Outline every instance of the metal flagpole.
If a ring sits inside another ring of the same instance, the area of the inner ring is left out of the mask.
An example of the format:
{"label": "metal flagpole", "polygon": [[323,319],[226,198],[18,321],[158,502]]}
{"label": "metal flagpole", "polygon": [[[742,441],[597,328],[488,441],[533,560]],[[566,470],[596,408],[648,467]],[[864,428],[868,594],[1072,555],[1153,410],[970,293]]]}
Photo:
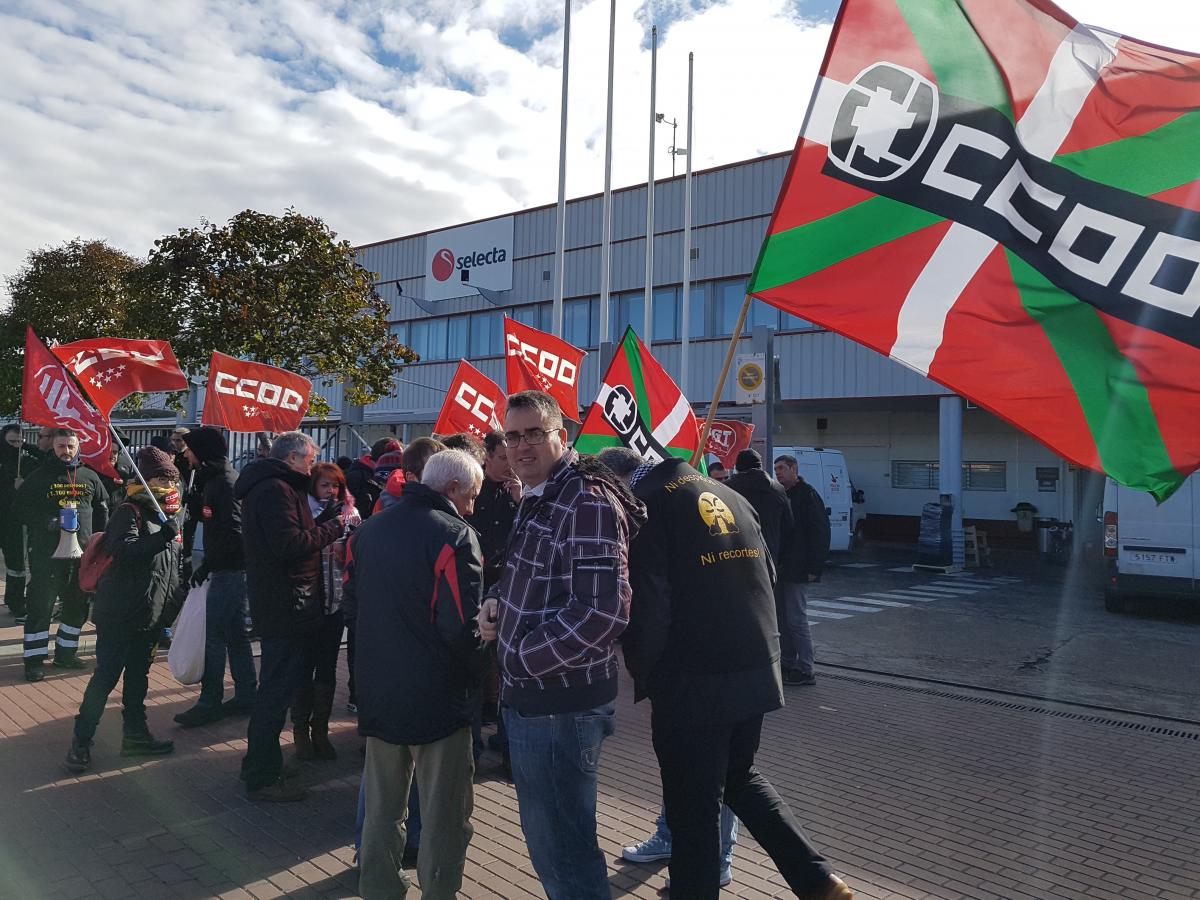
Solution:
{"label": "metal flagpole", "polygon": [[146,491],[161,522],[165,523],[168,517],[163,511],[152,491],[139,469],[135,459],[124,443],[115,427],[109,422],[109,428],[121,451],[130,459],[133,471],[138,480]]}
{"label": "metal flagpole", "polygon": [[686,167],[684,185],[683,279],[682,284],[681,343],[680,386],[684,396],[688,396],[690,308],[692,197],[693,124],[693,53],[689,52],[688,65],[688,87],[686,141]]}
{"label": "metal flagpole", "polygon": [[616,0],[610,0],[610,26],[608,60],[608,80],[606,130],[601,257],[601,275],[599,305],[599,344],[604,344],[608,339],[609,297],[611,273],[611,237],[612,199],[611,184],[613,141],[613,121],[615,56]]}
{"label": "metal flagpole", "polygon": [[643,341],[648,350],[653,346],[653,297],[654,285],[653,274],[655,225],[654,221],[655,173],[656,85],[657,27],[653,25],[651,39],[652,46],[650,84],[649,151],[649,159],[647,191],[645,283]]}
{"label": "metal flagpole", "polygon": [[555,258],[554,265],[555,292],[553,303],[553,334],[561,338],[563,334],[563,312],[565,285],[566,181],[568,90],[571,0],[564,0],[563,68],[561,97],[560,146]]}

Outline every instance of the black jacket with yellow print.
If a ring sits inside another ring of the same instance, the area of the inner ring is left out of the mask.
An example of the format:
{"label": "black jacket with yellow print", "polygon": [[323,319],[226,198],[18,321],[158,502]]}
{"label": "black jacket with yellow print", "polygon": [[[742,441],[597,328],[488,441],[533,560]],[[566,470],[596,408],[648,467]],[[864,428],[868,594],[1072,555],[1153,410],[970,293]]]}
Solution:
{"label": "black jacket with yellow print", "polygon": [[689,716],[716,724],[735,722],[782,707],[779,640],[773,593],[775,573],[754,509],[739,493],[704,476],[680,459],[667,459],[637,482],[633,493],[646,504],[648,520],[630,546],[631,620],[623,639],[624,658],[635,680],[635,698],[651,697],[656,715]]}
{"label": "black jacket with yellow print", "polygon": [[73,501],[76,505],[79,526],[78,537],[81,548],[86,546],[93,532],[103,531],[107,522],[107,489],[99,475],[91,469],[79,463],[66,464],[52,454],[25,478],[14,499],[13,510],[28,530],[30,552],[47,557],[54,552],[60,539],[59,516],[64,502]]}

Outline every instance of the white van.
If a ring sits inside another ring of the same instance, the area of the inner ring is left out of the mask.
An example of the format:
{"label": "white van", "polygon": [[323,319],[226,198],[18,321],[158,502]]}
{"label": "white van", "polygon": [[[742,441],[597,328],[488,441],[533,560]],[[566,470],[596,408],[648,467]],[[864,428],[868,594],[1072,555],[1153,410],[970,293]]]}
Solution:
{"label": "white van", "polygon": [[775,446],[770,464],[773,472],[774,459],[782,455],[791,455],[797,459],[799,474],[818,491],[824,500],[829,517],[831,530],[831,551],[849,551],[852,547],[855,524],[853,490],[842,451],[820,448]]}
{"label": "white van", "polygon": [[1102,511],[1104,556],[1106,561],[1105,607],[1113,612],[1124,611],[1130,596],[1180,596],[1200,599],[1200,556],[1196,553],[1200,542],[1200,477],[1192,475],[1165,503],[1157,504],[1150,494],[1123,487],[1111,479],[1106,479]]}

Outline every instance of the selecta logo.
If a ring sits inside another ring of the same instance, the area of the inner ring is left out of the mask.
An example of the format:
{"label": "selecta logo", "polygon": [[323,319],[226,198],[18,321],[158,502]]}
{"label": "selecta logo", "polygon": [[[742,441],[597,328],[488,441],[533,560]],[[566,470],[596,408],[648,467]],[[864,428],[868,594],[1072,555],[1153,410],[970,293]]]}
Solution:
{"label": "selecta logo", "polygon": [[448,280],[455,270],[455,258],[452,252],[448,249],[443,248],[434,255],[432,263],[432,273],[435,279],[441,282]]}
{"label": "selecta logo", "polygon": [[462,271],[504,262],[508,259],[507,252],[504,248],[494,247],[489,250],[474,250],[462,256],[455,258],[451,250],[443,248],[434,255],[431,266],[432,273],[435,279],[441,282],[447,281],[456,269]]}

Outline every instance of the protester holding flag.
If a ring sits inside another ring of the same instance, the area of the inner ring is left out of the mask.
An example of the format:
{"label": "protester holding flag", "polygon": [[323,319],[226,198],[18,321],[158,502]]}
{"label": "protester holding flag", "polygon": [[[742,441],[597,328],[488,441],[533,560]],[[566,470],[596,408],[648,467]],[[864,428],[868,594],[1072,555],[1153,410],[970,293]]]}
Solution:
{"label": "protester holding flag", "polygon": [[261,640],[260,684],[247,735],[247,751],[242,763],[242,774],[250,800],[279,802],[302,800],[305,791],[282,781],[283,760],[279,736],[302,681],[325,614],[321,550],[343,536],[345,523],[340,504],[331,505],[314,519],[308,501],[311,472],[318,449],[313,439],[299,431],[281,434],[271,446],[271,457],[248,464],[235,484],[234,495],[241,503],[248,597],[252,618]]}
{"label": "protester holding flag", "polygon": [[4,601],[10,613],[22,622],[25,614],[26,563],[25,536],[24,527],[13,505],[21,473],[26,474],[38,466],[40,461],[30,454],[22,445],[21,427],[17,422],[3,426],[3,439],[0,443],[0,550],[3,554],[5,563],[5,586]]}
{"label": "protester holding flag", "polygon": [[526,488],[500,581],[490,590],[479,620],[482,635],[498,639],[505,721],[523,830],[534,867],[550,900],[586,900],[610,897],[606,862],[596,838],[596,773],[602,741],[613,732],[618,675],[614,644],[628,621],[630,597],[627,564],[628,542],[645,519],[644,508],[606,466],[569,449],[559,403],[543,392],[527,391],[508,396],[504,433],[509,460]]}
{"label": "protester holding flag", "polygon": [[[201,564],[191,576],[192,586],[198,586],[207,580],[205,659],[200,695],[194,707],[175,716],[175,722],[184,727],[203,725],[229,715],[247,715],[252,711],[257,690],[257,681],[250,644],[245,628],[247,611],[245,567],[241,520],[241,504],[233,494],[237,475],[229,460],[226,440],[218,429],[206,426],[183,434],[184,452],[194,476],[191,495],[195,497],[203,526],[204,556]],[[226,657],[234,684],[234,697],[223,704]]]}
{"label": "protester holding flag", "polygon": [[88,601],[78,584],[78,559],[54,558],[62,536],[73,529],[80,548],[85,547],[94,530],[103,530],[108,518],[107,491],[99,476],[80,462],[80,442],[74,432],[64,429],[53,431],[53,455],[24,480],[14,499],[14,506],[20,522],[27,527],[31,578],[28,591],[24,643],[25,679],[33,683],[44,679],[43,663],[47,657],[51,614],[56,598],[62,603],[54,660],[54,666],[69,669],[85,668],[85,664],[77,656],[80,633],[88,615]]}
{"label": "protester holding flag", "polygon": [[[137,465],[150,491],[137,482],[129,486],[126,501],[115,511],[104,534],[103,550],[112,559],[100,577],[95,602],[97,668],[89,682],[75,722],[74,736],[66,758],[66,768],[75,774],[90,768],[92,740],[110,694],[124,675],[122,698],[123,716],[122,756],[159,756],[173,752],[173,741],[154,738],[148,728],[145,705],[149,670],[156,654],[163,611],[179,577],[181,495],[178,472],[170,455],[150,446],[138,452]],[[159,521],[159,508],[167,517],[165,522]]]}

